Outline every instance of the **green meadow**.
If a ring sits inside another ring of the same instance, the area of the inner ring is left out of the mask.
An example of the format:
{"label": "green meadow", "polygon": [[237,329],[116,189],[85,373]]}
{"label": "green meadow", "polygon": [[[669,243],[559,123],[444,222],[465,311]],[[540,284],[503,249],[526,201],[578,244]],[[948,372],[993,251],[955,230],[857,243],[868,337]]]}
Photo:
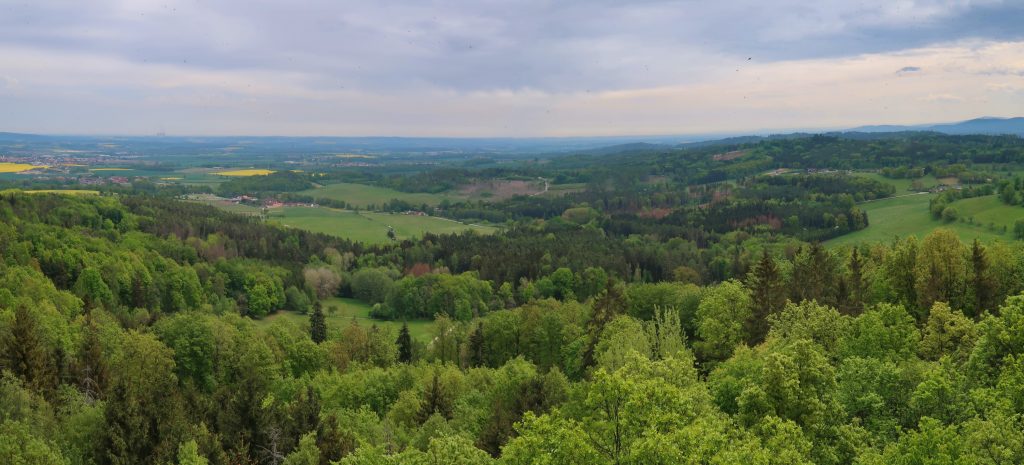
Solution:
{"label": "green meadow", "polygon": [[426,204],[431,206],[435,206],[445,199],[454,197],[444,194],[418,193],[408,193],[382,187],[351,183],[335,183],[299,192],[299,194],[308,195],[313,197],[344,201],[355,207],[364,208],[368,205],[379,205],[394,199],[398,199],[416,205]]}
{"label": "green meadow", "polygon": [[[888,178],[877,173],[867,172],[856,172],[855,175],[868,178],[895,186],[897,196],[905,194],[909,192],[914,179],[900,179]],[[940,183],[940,181],[930,174],[923,177],[915,179],[921,182],[922,190],[926,191]]]}
{"label": "green meadow", "polygon": [[371,244],[387,243],[391,240],[387,236],[388,227],[394,227],[397,240],[411,239],[423,236],[426,233],[444,234],[473,230],[483,234],[490,234],[496,231],[494,227],[478,225],[469,225],[447,219],[436,217],[408,215],[397,213],[358,212],[326,208],[292,207],[284,207],[270,210],[267,220],[290,227],[337,236]]}
{"label": "green meadow", "polygon": [[[358,324],[368,327],[374,324],[392,332],[396,338],[403,323],[398,321],[391,321],[374,319],[370,315],[371,306],[359,300],[344,298],[330,298],[321,301],[327,324],[329,337],[334,340],[339,337],[338,333],[351,323],[354,319]],[[308,328],[310,316],[287,311],[280,311],[257,321],[257,325],[268,326],[278,320],[288,321],[301,327]],[[417,341],[428,343],[434,336],[434,322],[425,320],[414,320],[407,322],[410,334]]]}
{"label": "green meadow", "polygon": [[[1013,224],[1018,218],[1024,218],[1024,207],[1004,205],[994,196],[986,196],[960,200],[951,204],[959,211],[962,220],[950,223],[945,223],[932,217],[928,209],[929,201],[935,194],[905,194],[895,197],[864,203],[860,205],[868,214],[869,224],[867,228],[831,240],[826,243],[831,246],[840,246],[860,242],[888,241],[896,237],[916,236],[920,238],[939,227],[946,227],[956,232],[963,241],[970,241],[977,239],[988,242],[999,239],[1011,241]],[[1001,230],[1005,226],[1008,232]]]}

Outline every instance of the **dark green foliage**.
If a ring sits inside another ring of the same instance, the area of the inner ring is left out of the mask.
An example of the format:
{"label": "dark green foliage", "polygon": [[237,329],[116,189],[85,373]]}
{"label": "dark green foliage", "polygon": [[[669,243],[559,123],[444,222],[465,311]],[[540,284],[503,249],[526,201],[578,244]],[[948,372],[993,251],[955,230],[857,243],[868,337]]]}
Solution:
{"label": "dark green foliage", "polygon": [[293,172],[286,170],[262,176],[245,176],[233,177],[217,186],[217,191],[221,196],[231,197],[241,195],[258,195],[275,192],[294,192],[308,189],[314,187],[306,174]]}
{"label": "dark green foliage", "polygon": [[312,341],[318,344],[325,341],[327,337],[327,325],[320,301],[316,301],[313,307],[314,307],[312,314],[310,316],[310,337]]}
{"label": "dark green foliage", "polygon": [[412,361],[413,353],[412,340],[407,323],[403,323],[398,336],[396,340],[396,344],[398,348],[398,361],[404,363],[408,363]]}
{"label": "dark green foliage", "polygon": [[40,337],[40,328],[36,317],[26,304],[20,304],[15,308],[13,321],[7,332],[7,336],[3,342],[4,367],[21,379],[28,385],[39,391],[50,394],[57,384],[57,368],[51,354]]}
{"label": "dark green foliage", "polygon": [[768,331],[767,325],[769,317],[782,309],[786,301],[786,285],[773,257],[765,250],[760,261],[751,273],[748,285],[751,289],[752,297],[754,304],[751,316],[747,323],[748,344],[755,345],[762,342]]}
{"label": "dark green foliage", "polygon": [[420,409],[416,413],[416,421],[421,424],[427,421],[431,416],[436,414],[446,419],[452,419],[453,408],[451,400],[440,380],[439,373],[434,371],[430,384],[424,394]]}

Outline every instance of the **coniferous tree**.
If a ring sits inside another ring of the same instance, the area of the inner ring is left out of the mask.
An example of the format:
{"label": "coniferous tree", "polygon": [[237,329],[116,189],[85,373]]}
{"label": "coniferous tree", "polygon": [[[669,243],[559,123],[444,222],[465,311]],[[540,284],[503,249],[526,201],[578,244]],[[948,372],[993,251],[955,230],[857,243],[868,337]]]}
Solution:
{"label": "coniferous tree", "polygon": [[326,340],[327,332],[327,328],[324,313],[323,315],[322,307],[319,301],[317,301],[314,306],[314,310],[310,317],[310,333],[312,341],[318,344]]}
{"label": "coniferous tree", "polygon": [[864,261],[861,255],[858,247],[853,247],[848,264],[849,272],[849,284],[847,285],[848,297],[846,301],[845,309],[847,313],[858,314],[863,310],[864,298]]}
{"label": "coniferous tree", "polygon": [[980,315],[985,310],[992,306],[993,287],[991,278],[988,271],[989,265],[987,255],[984,247],[980,245],[979,241],[975,239],[972,245],[972,288],[974,300],[974,316]]}
{"label": "coniferous tree", "polygon": [[87,324],[86,332],[78,358],[74,365],[73,370],[80,389],[92,399],[101,399],[109,380],[109,372],[103,358],[102,347],[97,328],[90,318]]}
{"label": "coniferous tree", "polygon": [[4,345],[5,366],[28,385],[36,389],[47,392],[51,389],[56,387],[56,373],[51,358],[38,334],[39,326],[35,317],[26,305],[18,305],[15,309],[14,321]]}
{"label": "coniferous tree", "polygon": [[799,251],[793,261],[793,281],[799,284],[791,288],[794,301],[801,302],[807,300],[813,300],[826,305],[837,305],[837,296],[838,290],[835,278],[838,266],[834,255],[826,249],[819,243],[813,243],[812,245]]}
{"label": "coniferous tree", "polygon": [[470,367],[476,367],[483,366],[486,360],[485,355],[485,338],[482,323],[478,323],[476,327],[469,336],[469,358],[468,362]]}
{"label": "coniferous tree", "polygon": [[411,337],[407,323],[403,323],[402,327],[397,338],[396,343],[398,347],[398,361],[404,363],[410,363],[412,360],[412,342]]}
{"label": "coniferous tree", "polygon": [[596,364],[595,352],[596,346],[606,325],[623,312],[627,305],[622,287],[618,284],[609,279],[605,290],[594,300],[592,315],[587,325],[588,335],[588,344],[584,352],[582,360],[582,368],[586,369]]}
{"label": "coniferous tree", "polygon": [[437,413],[447,419],[451,419],[453,411],[451,402],[440,382],[439,372],[435,371],[432,378],[431,384],[425,394],[425,398],[420,409],[417,413],[416,418],[417,422],[421,424],[427,421],[433,414]]}
{"label": "coniferous tree", "polygon": [[345,456],[353,452],[356,447],[356,440],[351,431],[339,429],[337,417],[333,413],[322,419],[316,431],[316,444],[320,451],[320,458],[319,465],[329,465],[338,461]]}
{"label": "coniferous tree", "polygon": [[763,340],[769,329],[768,316],[782,310],[786,301],[786,287],[774,258],[765,249],[760,260],[752,272],[749,285],[753,302],[753,311],[747,325],[750,346],[755,345]]}

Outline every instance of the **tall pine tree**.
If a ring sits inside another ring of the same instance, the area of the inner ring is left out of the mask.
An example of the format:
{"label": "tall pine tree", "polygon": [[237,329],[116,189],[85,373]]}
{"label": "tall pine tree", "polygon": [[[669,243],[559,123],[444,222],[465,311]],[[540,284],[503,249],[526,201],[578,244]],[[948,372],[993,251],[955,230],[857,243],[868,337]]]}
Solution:
{"label": "tall pine tree", "polygon": [[314,310],[310,317],[310,334],[312,341],[318,344],[326,340],[327,332],[327,328],[324,314],[323,313],[321,303],[318,300],[314,305]]}
{"label": "tall pine tree", "polygon": [[587,324],[588,338],[588,343],[582,358],[582,366],[584,370],[595,365],[596,361],[595,356],[596,346],[606,325],[625,310],[627,304],[622,286],[609,279],[605,289],[595,299],[591,317]]}
{"label": "tall pine tree", "polygon": [[779,269],[774,259],[765,249],[761,259],[751,273],[749,281],[753,302],[753,311],[747,325],[749,339],[747,342],[751,345],[755,345],[763,341],[769,329],[768,317],[782,310],[786,302],[786,287]]}
{"label": "tall pine tree", "polygon": [[447,419],[452,419],[453,407],[449,398],[442,385],[441,385],[439,373],[435,370],[432,377],[431,385],[427,390],[420,409],[417,413],[416,418],[417,422],[421,424],[427,421],[433,414],[437,413]]}
{"label": "tall pine tree", "polygon": [[852,248],[848,264],[848,286],[847,284],[848,295],[843,309],[845,313],[857,315],[863,310],[865,289],[864,278],[864,261],[857,246]]}
{"label": "tall pine tree", "polygon": [[396,341],[396,344],[398,348],[398,361],[404,363],[410,363],[412,360],[412,342],[411,337],[407,323],[403,322],[403,324]]}
{"label": "tall pine tree", "polygon": [[984,247],[980,245],[979,241],[975,239],[972,245],[971,255],[972,267],[972,282],[971,282],[974,300],[974,311],[972,316],[980,315],[983,311],[991,307],[994,292],[992,279],[989,274],[989,265],[987,255]]}
{"label": "tall pine tree", "polygon": [[8,369],[30,386],[44,392],[48,392],[57,386],[56,372],[53,361],[39,336],[39,326],[35,316],[25,304],[15,307],[15,317],[5,342],[3,355]]}
{"label": "tall pine tree", "polygon": [[486,362],[485,358],[485,338],[482,323],[478,323],[476,327],[469,336],[469,358],[468,362],[471,367],[477,367],[485,365]]}

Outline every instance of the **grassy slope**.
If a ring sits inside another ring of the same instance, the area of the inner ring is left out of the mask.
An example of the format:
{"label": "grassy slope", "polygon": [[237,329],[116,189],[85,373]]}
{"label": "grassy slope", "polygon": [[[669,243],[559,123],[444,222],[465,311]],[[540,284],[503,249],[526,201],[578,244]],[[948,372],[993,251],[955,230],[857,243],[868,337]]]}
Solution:
{"label": "grassy slope", "polygon": [[[912,183],[913,179],[897,179],[887,178],[878,173],[858,172],[855,175],[869,178],[874,180],[893,185],[895,187],[897,196],[910,192],[910,187]],[[921,181],[924,190],[926,190],[941,183],[932,175],[928,175],[917,179]]]}
{"label": "grassy slope", "polygon": [[868,228],[828,241],[828,245],[833,246],[845,245],[857,242],[867,242],[888,241],[897,236],[902,237],[914,235],[920,238],[939,227],[948,227],[957,233],[962,240],[970,241],[976,238],[985,242],[997,239],[1010,240],[1010,234],[1004,235],[1001,230],[993,231],[986,227],[990,221],[998,227],[1005,225],[1011,230],[1014,221],[1018,218],[1024,217],[1024,208],[1003,205],[993,196],[980,197],[958,201],[953,204],[965,219],[973,216],[976,224],[972,225],[964,222],[958,222],[947,224],[932,218],[928,210],[928,201],[933,197],[932,193],[931,194],[907,195],[865,203],[860,206],[867,211],[870,224]]}
{"label": "grassy slope", "polygon": [[[342,298],[330,298],[322,302],[330,337],[333,339],[338,337],[337,333],[350,324],[353,318],[361,325],[368,326],[375,324],[379,327],[389,330],[396,338],[403,322],[378,320],[371,318],[369,314],[371,307],[367,304],[359,300]],[[411,337],[426,344],[432,339],[434,334],[434,322],[425,320],[408,321]],[[266,326],[277,320],[286,320],[302,327],[308,327],[308,315],[304,315],[286,311],[280,311],[256,322],[260,325]],[[337,311],[333,313],[329,310],[331,306],[337,307]]]}
{"label": "grassy slope", "polygon": [[364,212],[355,212],[324,208],[285,207],[269,211],[269,220],[291,227],[338,236],[368,243],[384,243],[389,241],[386,234],[389,225],[393,227],[399,240],[419,237],[428,232],[440,234],[459,232],[470,229],[486,234],[496,231],[494,227],[468,225],[442,218],[395,214]]}
{"label": "grassy slope", "polygon": [[415,205],[425,204],[433,206],[438,204],[445,198],[455,198],[454,196],[443,194],[417,193],[407,193],[381,187],[350,183],[336,183],[300,192],[300,194],[308,195],[318,198],[326,198],[344,201],[351,205],[361,208],[371,204],[380,205],[393,199],[397,199],[409,202]]}

